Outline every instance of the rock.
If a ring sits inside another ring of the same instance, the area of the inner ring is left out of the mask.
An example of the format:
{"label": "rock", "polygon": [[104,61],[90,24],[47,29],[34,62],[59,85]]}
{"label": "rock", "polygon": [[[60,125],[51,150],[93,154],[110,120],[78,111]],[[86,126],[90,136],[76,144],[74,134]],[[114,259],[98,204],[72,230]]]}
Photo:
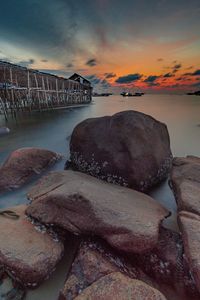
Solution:
{"label": "rock", "polygon": [[200,216],[200,196],[199,198],[200,192],[200,158],[192,156],[188,156],[185,158],[174,158],[173,162],[173,166],[171,174],[171,186],[175,195],[176,200],[178,205],[178,209],[179,211],[183,210],[199,214]]}
{"label": "rock", "polygon": [[11,153],[11,154],[5,162],[0,168],[0,192],[7,190],[14,189],[19,187],[29,180],[35,175],[40,173],[46,169],[57,160],[62,157],[58,154],[48,150],[36,148],[23,148],[15,151]]}
{"label": "rock", "polygon": [[130,278],[141,280],[159,290],[165,295],[167,299],[186,300],[192,299],[196,300],[200,299],[199,294],[191,277],[187,266],[183,260],[183,248],[180,235],[161,227],[158,246],[147,254],[123,256],[110,247],[104,242],[102,240],[92,239],[85,240],[81,243],[75,259],[69,274],[68,275],[64,287],[60,293],[59,300],[75,299],[80,294],[88,287],[101,278],[114,272],[120,272]]}
{"label": "rock", "polygon": [[81,171],[104,180],[129,187],[141,191],[146,191],[167,177],[171,164],[172,156],[170,148],[170,143],[168,131],[166,125],[145,114],[134,111],[124,111],[111,116],[88,119],[82,122],[76,126],[72,134],[70,145],[70,162],[72,169]]}
{"label": "rock", "polygon": [[122,300],[128,300],[126,299],[137,300],[141,299],[144,300],[167,300],[159,291],[151,287],[145,283],[141,281],[129,278],[125,276],[118,272],[114,272],[103,277],[98,280],[90,286],[83,291],[80,295],[75,298],[75,300],[97,300],[95,299],[102,300],[111,300],[115,299]]}
{"label": "rock", "polygon": [[171,230],[165,228],[161,226],[160,228],[158,244],[155,248],[143,254],[131,255],[130,260],[132,265],[140,269],[151,278],[153,279],[161,286],[162,283],[171,286],[176,292],[177,297],[180,296],[180,299],[187,299],[187,294],[189,299],[199,299],[200,296],[197,290],[187,262],[185,261],[184,256],[184,251],[183,242],[180,234]]}
{"label": "rock", "polygon": [[0,136],[8,134],[10,131],[10,129],[6,127],[0,127]]}
{"label": "rock", "polygon": [[200,246],[200,233],[199,229],[200,225],[200,216],[197,215],[189,212],[181,211],[179,214],[179,221],[183,239],[185,252],[190,268],[191,271],[196,283],[196,285],[200,293],[200,250],[199,252]]}
{"label": "rock", "polygon": [[[81,242],[79,250],[75,259],[68,277],[64,286],[59,296],[59,300],[79,299],[75,297],[78,297],[79,295],[85,297],[85,291],[96,283],[102,278],[109,274],[116,274],[117,271],[123,274],[122,276],[126,275],[128,280],[139,278],[145,278],[144,274],[141,274],[140,270],[129,264],[127,262],[123,257],[118,255],[102,241],[98,240],[89,240],[91,239]],[[112,299],[122,299],[120,298],[114,298],[114,295]],[[99,299],[98,297],[95,299]],[[107,299],[106,297],[103,299]]]}
{"label": "rock", "polygon": [[26,212],[32,217],[45,224],[52,224],[62,228],[75,234],[82,235],[86,234],[99,236],[104,239],[112,246],[119,250],[132,253],[137,252],[144,252],[156,246],[158,239],[159,225],[162,220],[170,214],[165,208],[148,196],[139,192],[112,184],[106,183],[91,176],[82,173],[71,171],[62,171],[60,172],[51,172],[45,177],[29,192],[28,197],[32,202]]}
{"label": "rock", "polygon": [[13,207],[8,210],[14,211],[19,217],[19,219],[15,219],[5,215],[0,214],[0,265],[2,265],[6,271],[15,281],[20,282],[24,287],[33,288],[37,286],[49,276],[54,270],[56,265],[61,258],[64,250],[64,246],[60,241],[56,242],[47,232],[39,232],[37,228],[26,219],[25,212],[26,206],[24,205]]}
{"label": "rock", "polygon": [[[67,279],[63,289],[60,293],[59,299],[73,299],[80,294],[83,290],[102,277],[113,272],[121,271],[125,273],[128,272],[125,265],[124,261],[117,256],[106,247],[105,243],[97,241],[87,240],[81,243],[80,247],[73,264],[69,275]],[[133,268],[130,273],[133,278],[137,278],[136,277],[137,270]]]}

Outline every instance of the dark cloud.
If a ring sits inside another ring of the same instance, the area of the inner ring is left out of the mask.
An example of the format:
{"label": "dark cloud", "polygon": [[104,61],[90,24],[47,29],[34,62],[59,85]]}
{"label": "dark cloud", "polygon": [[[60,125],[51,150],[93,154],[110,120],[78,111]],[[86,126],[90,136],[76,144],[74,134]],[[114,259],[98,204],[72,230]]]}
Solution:
{"label": "dark cloud", "polygon": [[151,75],[147,77],[147,78],[143,81],[149,85],[147,86],[159,86],[159,83],[155,81],[158,81],[156,80],[160,78],[160,76],[155,75]]}
{"label": "dark cloud", "polygon": [[158,58],[157,61],[160,62],[164,61],[164,59],[162,58]]}
{"label": "dark cloud", "polygon": [[69,63],[65,66],[68,68],[73,68],[75,66],[71,63]]}
{"label": "dark cloud", "polygon": [[136,73],[134,74],[130,74],[123,76],[119,77],[114,81],[117,83],[122,84],[126,84],[134,82],[140,79],[140,77],[141,79],[143,75],[139,74],[140,73]]}
{"label": "dark cloud", "polygon": [[186,68],[186,70],[190,70],[193,69],[193,66],[190,66]]}
{"label": "dark cloud", "polygon": [[162,76],[165,78],[167,78],[174,77],[174,74],[170,73],[167,73]]}
{"label": "dark cloud", "polygon": [[95,59],[90,59],[86,62],[86,66],[87,65],[91,67],[98,65],[97,64],[97,60]]}
{"label": "dark cloud", "polygon": [[104,79],[100,82],[102,86],[104,89],[111,87],[109,86],[111,86],[109,82],[105,79]]}
{"label": "dark cloud", "polygon": [[155,75],[151,75],[147,77],[144,81],[144,82],[149,83],[155,82],[160,76]]}
{"label": "dark cloud", "polygon": [[191,73],[186,73],[183,75],[192,76],[200,76],[200,69],[197,69],[197,70]]}
{"label": "dark cloud", "polygon": [[41,62],[45,62],[45,63],[49,61],[46,59],[42,59]]}
{"label": "dark cloud", "polygon": [[34,59],[30,59],[26,61],[20,61],[17,63],[21,66],[25,67],[29,67],[36,62],[35,61]]}
{"label": "dark cloud", "polygon": [[105,78],[108,79],[116,77],[116,74],[114,73],[104,73]]}
{"label": "dark cloud", "polygon": [[185,77],[180,77],[175,79],[177,80],[175,81],[181,81],[185,79]]}
{"label": "dark cloud", "polygon": [[179,71],[181,68],[183,66],[179,63],[180,64],[175,64],[172,68],[172,72],[175,73]]}
{"label": "dark cloud", "polygon": [[100,79],[97,75],[93,74],[94,75],[90,75],[86,77],[91,83],[95,85],[100,83],[101,81],[101,77]]}

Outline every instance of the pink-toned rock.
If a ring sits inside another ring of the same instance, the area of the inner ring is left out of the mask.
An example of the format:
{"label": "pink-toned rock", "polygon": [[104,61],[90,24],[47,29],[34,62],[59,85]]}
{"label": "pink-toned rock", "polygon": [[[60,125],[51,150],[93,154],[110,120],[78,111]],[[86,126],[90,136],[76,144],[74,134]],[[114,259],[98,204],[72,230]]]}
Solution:
{"label": "pink-toned rock", "polygon": [[18,214],[19,218],[15,219],[5,215],[0,214],[0,265],[2,265],[8,274],[24,286],[30,288],[34,288],[47,278],[52,273],[62,256],[64,249],[63,244],[59,241],[55,241],[52,236],[45,232],[40,232],[26,219],[25,213],[26,205],[19,205],[8,209]]}
{"label": "pink-toned rock", "polygon": [[64,171],[60,172],[54,172],[50,173],[45,177],[30,191],[28,197],[33,201],[27,210],[27,214],[45,224],[53,224],[73,233],[81,235],[87,234],[99,236],[107,241],[110,245],[119,250],[131,253],[139,253],[144,252],[156,246],[158,240],[159,226],[162,220],[170,214],[165,208],[148,196],[130,189],[111,184],[106,183],[91,176],[77,172],[71,171]]}
{"label": "pink-toned rock", "polygon": [[185,158],[173,158],[173,166],[171,174],[171,185],[174,192],[175,196],[178,206],[179,211],[183,210],[195,213],[200,215],[200,162],[200,158],[192,156],[188,156]]}
{"label": "pink-toned rock", "polygon": [[167,299],[174,300],[198,300],[200,296],[190,275],[188,267],[183,258],[183,246],[179,235],[163,228],[160,233],[158,246],[147,254],[137,255],[136,254],[133,260],[133,255],[129,256],[125,255],[124,256],[115,251],[104,242],[101,240],[88,239],[82,242],[77,253],[71,269],[68,275],[64,286],[59,296],[59,300],[65,300],[74,299],[88,287],[99,279],[108,274],[115,272],[119,272],[133,279],[141,280],[162,292],[166,297]]}
{"label": "pink-toned rock", "polygon": [[40,173],[46,169],[62,157],[58,154],[48,150],[36,148],[23,148],[15,151],[11,153],[11,154],[5,162],[0,168],[0,192],[7,190],[14,189],[19,187],[29,180],[35,175]]}
{"label": "pink-toned rock", "polygon": [[73,300],[97,300],[95,299],[102,300],[111,300],[115,299],[124,300],[130,299],[131,300],[140,300],[138,299],[147,300],[167,300],[159,291],[151,287],[145,283],[141,281],[129,278],[118,272],[114,272],[103,277],[98,280],[90,286],[84,290],[81,294]]}
{"label": "pink-toned rock", "polygon": [[192,297],[192,299],[198,299],[200,296],[197,290],[187,262],[184,258],[184,251],[183,242],[180,234],[171,230],[165,228],[161,226],[160,229],[159,238],[157,246],[153,249],[143,254],[131,255],[130,260],[132,265],[140,269],[151,278],[160,285],[163,284],[173,287],[178,299],[187,299]]}
{"label": "pink-toned rock", "polygon": [[[74,261],[70,272],[65,284],[59,296],[59,300],[73,299],[80,294],[83,290],[102,277],[113,272],[116,272],[120,270],[124,271],[123,261],[107,249],[106,246],[101,243],[88,240],[81,243],[79,250]],[[132,268],[132,273],[133,278],[136,278],[136,269]]]}
{"label": "pink-toned rock", "polygon": [[196,283],[196,285],[200,293],[200,250],[199,252],[200,246],[200,216],[197,215],[189,212],[181,211],[179,214],[179,221],[183,239],[185,252],[190,268],[191,272],[192,273]]}
{"label": "pink-toned rock", "polygon": [[98,178],[114,183],[127,186],[140,191],[146,191],[167,177],[169,171],[171,166],[172,155],[171,155],[169,135],[166,125],[143,113],[135,111],[123,111],[111,116],[107,116],[98,118],[94,118],[85,120],[76,126],[72,134],[70,145],[70,164],[72,169],[87,173]]}

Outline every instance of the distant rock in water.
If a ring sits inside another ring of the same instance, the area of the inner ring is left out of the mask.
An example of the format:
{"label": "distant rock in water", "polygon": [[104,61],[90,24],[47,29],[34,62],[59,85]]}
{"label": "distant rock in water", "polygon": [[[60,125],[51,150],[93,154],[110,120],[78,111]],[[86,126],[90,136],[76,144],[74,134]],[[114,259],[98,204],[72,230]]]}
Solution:
{"label": "distant rock in water", "polygon": [[17,219],[5,214],[5,215],[0,214],[0,265],[3,266],[5,271],[16,281],[28,288],[34,288],[44,281],[54,270],[56,265],[61,259],[64,249],[62,242],[54,240],[54,237],[49,235],[47,232],[40,232],[39,228],[35,228],[33,224],[27,220],[25,213],[26,205],[20,205],[8,209],[9,211],[13,211],[19,218]]}
{"label": "distant rock in water", "polygon": [[108,116],[97,118],[87,119],[76,126],[72,134],[70,145],[70,165],[72,169],[78,170],[107,181],[129,187],[141,191],[146,191],[167,177],[171,166],[172,156],[170,148],[170,141],[167,126],[151,117],[142,113],[134,111],[123,111],[112,116]]}
{"label": "distant rock in water", "polygon": [[107,241],[110,245],[119,250],[130,253],[142,253],[155,247],[158,241],[159,227],[162,220],[169,215],[169,211],[149,196],[133,190],[104,182],[88,175],[79,172],[69,171],[64,171],[60,172],[52,172],[42,178],[36,186],[32,188],[27,197],[32,201],[31,205],[27,208],[27,214],[45,224],[51,224],[70,232],[80,235],[95,235],[100,237]]}
{"label": "distant rock in water", "polygon": [[19,187],[29,180],[33,176],[40,173],[46,169],[62,157],[58,154],[48,150],[36,148],[21,148],[11,153],[11,154],[5,162],[0,168],[0,192],[7,190],[14,189]]}
{"label": "distant rock in water", "polygon": [[6,127],[0,127],[0,136],[8,134],[10,131],[10,129]]}

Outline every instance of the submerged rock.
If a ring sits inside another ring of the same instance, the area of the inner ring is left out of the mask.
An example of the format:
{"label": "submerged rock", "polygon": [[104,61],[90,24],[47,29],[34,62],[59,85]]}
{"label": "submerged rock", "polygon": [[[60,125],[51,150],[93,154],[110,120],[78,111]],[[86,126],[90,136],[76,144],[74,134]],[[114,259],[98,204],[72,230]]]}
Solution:
{"label": "submerged rock", "polygon": [[134,111],[124,111],[111,116],[88,119],[82,122],[76,126],[72,134],[70,145],[70,164],[73,169],[78,170],[107,181],[129,187],[141,191],[146,191],[167,177],[171,164],[172,156],[170,148],[170,143],[168,131],[166,125],[145,114]]}
{"label": "submerged rock", "polygon": [[27,208],[27,214],[45,224],[52,224],[78,235],[83,235],[87,234],[99,236],[104,239],[112,246],[123,252],[138,253],[144,252],[156,246],[158,239],[159,226],[161,221],[170,214],[165,208],[148,196],[139,192],[112,184],[109,184],[88,175],[72,171],[63,171],[61,172],[52,172],[42,178],[36,186],[29,192],[28,196],[32,201],[31,205]]}
{"label": "submerged rock", "polygon": [[10,129],[6,127],[0,127],[0,136],[5,135],[9,133],[10,133]]}
{"label": "submerged rock", "polygon": [[173,166],[171,174],[171,186],[174,192],[175,196],[178,206],[179,211],[183,210],[199,214],[200,216],[200,162],[200,158],[192,156],[188,156],[185,158],[174,158],[173,162]]}
{"label": "submerged rock", "polygon": [[179,221],[183,239],[185,252],[191,272],[195,280],[197,288],[198,288],[199,292],[200,292],[200,253],[199,248],[200,250],[200,216],[197,215],[189,212],[181,211],[179,214]]}
{"label": "submerged rock", "polygon": [[11,153],[11,154],[5,162],[0,168],[0,192],[7,190],[14,189],[19,187],[29,180],[33,176],[40,173],[46,169],[57,160],[62,157],[58,154],[48,150],[36,148],[23,148],[15,151]]}
{"label": "submerged rock", "polygon": [[80,295],[75,298],[75,300],[97,300],[95,299],[102,300],[112,300],[114,299],[125,300],[129,299],[134,300],[140,300],[138,299],[147,300],[167,300],[159,291],[151,287],[145,283],[141,281],[129,278],[118,272],[114,272],[103,277],[98,280],[90,286],[83,291]]}
{"label": "submerged rock", "polygon": [[18,219],[8,214],[0,214],[0,265],[2,265],[10,277],[12,277],[15,281],[19,282],[24,286],[30,288],[34,288],[47,278],[54,270],[55,267],[61,258],[64,250],[63,244],[59,241],[54,241],[52,237],[46,232],[40,232],[26,219],[25,212],[26,206],[24,205],[13,207],[8,209],[20,217]]}

